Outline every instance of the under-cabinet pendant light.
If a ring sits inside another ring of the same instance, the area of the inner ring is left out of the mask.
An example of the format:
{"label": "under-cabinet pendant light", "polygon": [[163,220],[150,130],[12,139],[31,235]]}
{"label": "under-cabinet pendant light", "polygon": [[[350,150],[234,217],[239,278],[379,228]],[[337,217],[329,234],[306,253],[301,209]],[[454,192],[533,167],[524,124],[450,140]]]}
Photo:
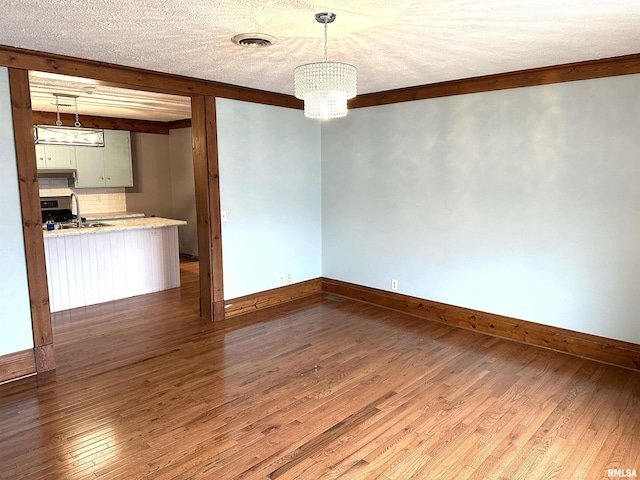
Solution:
{"label": "under-cabinet pendant light", "polygon": [[324,24],[324,62],[306,64],[296,67],[294,71],[295,93],[296,98],[304,100],[304,113],[306,117],[317,119],[327,119],[343,117],[347,115],[347,100],[356,97],[357,81],[357,71],[353,65],[343,63],[327,61],[327,26],[337,18],[335,13],[316,13],[315,18],[317,22]]}
{"label": "under-cabinet pendant light", "polygon": [[[104,147],[104,129],[88,128],[82,127],[79,118],[77,107],[77,96],[55,93],[56,101],[56,120],[55,125],[34,125],[34,139],[36,144],[53,145],[81,146]],[[72,106],[69,104],[60,104],[60,97],[68,99],[73,99],[75,110],[75,123],[74,127],[66,127],[61,124],[59,106]]]}

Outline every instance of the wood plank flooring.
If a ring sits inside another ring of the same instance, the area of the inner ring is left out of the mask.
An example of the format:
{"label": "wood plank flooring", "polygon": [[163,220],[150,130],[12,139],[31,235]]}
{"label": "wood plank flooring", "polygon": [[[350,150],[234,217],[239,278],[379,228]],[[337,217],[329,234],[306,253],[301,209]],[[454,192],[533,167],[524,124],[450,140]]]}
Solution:
{"label": "wood plank flooring", "polygon": [[316,295],[287,308],[279,307],[213,324],[199,318],[197,263],[183,263],[181,289],[58,313],[54,318],[57,371],[0,386],[0,479],[337,479],[607,479],[611,469],[640,469],[640,373],[458,329],[357,302]]}

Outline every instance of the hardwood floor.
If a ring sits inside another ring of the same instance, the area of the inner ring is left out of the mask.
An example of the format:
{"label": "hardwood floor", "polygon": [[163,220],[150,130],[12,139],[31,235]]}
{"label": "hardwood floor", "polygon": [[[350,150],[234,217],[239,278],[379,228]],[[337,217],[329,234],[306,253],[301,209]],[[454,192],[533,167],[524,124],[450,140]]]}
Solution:
{"label": "hardwood floor", "polygon": [[0,479],[134,479],[138,478],[285,479],[482,479],[608,479],[608,469],[640,469],[640,373],[478,334],[349,300],[317,295],[286,308],[279,307],[213,324],[199,318],[197,263],[184,263],[181,289],[56,314],[54,319],[57,371],[0,386]]}

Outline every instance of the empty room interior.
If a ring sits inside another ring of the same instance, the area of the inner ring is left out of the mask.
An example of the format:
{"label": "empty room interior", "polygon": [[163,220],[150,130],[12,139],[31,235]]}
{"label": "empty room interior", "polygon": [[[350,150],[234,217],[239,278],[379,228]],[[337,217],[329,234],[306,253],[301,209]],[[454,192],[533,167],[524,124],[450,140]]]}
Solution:
{"label": "empty room interior", "polygon": [[640,99],[640,4],[632,0],[544,2],[491,0],[487,2],[401,0],[326,2],[277,1],[57,2],[5,4],[0,22],[0,196],[8,208],[0,241],[0,479],[581,479],[634,478],[640,469]]}

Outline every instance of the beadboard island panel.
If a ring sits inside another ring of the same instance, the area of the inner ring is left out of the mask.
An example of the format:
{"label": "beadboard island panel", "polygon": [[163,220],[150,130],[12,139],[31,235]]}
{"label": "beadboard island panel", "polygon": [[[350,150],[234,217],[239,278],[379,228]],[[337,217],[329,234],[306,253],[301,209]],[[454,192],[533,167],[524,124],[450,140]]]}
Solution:
{"label": "beadboard island panel", "polygon": [[54,312],[126,298],[173,288],[180,287],[178,236],[178,226],[184,222],[161,219],[138,219],[119,222],[119,226],[63,230],[44,233],[45,252],[51,311]]}

